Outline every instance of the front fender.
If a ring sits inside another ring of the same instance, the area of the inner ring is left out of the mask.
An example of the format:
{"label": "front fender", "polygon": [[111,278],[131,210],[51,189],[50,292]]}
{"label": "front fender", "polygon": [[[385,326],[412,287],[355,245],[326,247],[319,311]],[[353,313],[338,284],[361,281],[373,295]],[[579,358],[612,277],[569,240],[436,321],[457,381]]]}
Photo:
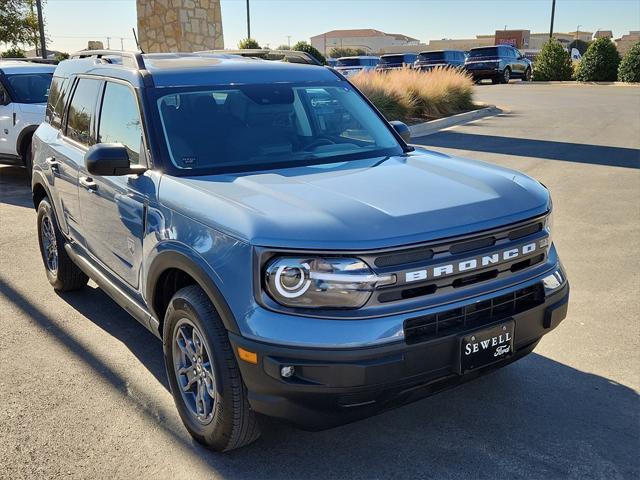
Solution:
{"label": "front fender", "polygon": [[154,308],[155,302],[155,287],[163,272],[173,268],[179,269],[190,275],[208,295],[219,314],[227,330],[237,334],[240,333],[237,322],[215,279],[219,278],[217,274],[205,260],[195,251],[181,243],[173,241],[166,241],[156,245],[148,257],[148,265],[146,271],[143,294],[154,317],[160,319]]}

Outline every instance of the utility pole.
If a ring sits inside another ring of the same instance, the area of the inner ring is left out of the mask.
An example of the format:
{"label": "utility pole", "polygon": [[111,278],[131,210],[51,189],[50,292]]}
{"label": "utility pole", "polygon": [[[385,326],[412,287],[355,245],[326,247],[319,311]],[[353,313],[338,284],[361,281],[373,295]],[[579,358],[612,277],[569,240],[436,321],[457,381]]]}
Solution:
{"label": "utility pole", "polygon": [[107,43],[107,48],[109,51],[110,47],[110,38],[112,37],[106,37]]}
{"label": "utility pole", "polygon": [[247,38],[251,38],[250,25],[250,0],[246,0],[246,4],[247,24]]}
{"label": "utility pole", "polygon": [[123,42],[124,38],[122,37],[120,37],[121,43],[121,51],[124,51],[124,47]]}
{"label": "utility pole", "polygon": [[45,39],[45,35],[43,19],[41,0],[36,0],[36,6],[37,10],[39,27],[41,56],[43,59],[47,59],[47,53]]}
{"label": "utility pole", "polygon": [[552,8],[551,17],[550,30],[549,37],[550,39],[553,38],[554,19],[555,11],[556,0],[552,0]]}

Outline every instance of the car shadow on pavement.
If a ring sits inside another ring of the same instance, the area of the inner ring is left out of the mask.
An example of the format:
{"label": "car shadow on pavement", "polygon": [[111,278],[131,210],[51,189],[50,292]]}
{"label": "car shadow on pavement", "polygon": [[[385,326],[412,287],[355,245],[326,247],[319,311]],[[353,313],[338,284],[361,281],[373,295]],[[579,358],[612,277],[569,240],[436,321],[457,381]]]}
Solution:
{"label": "car shadow on pavement", "polygon": [[0,203],[4,203],[17,206],[29,208],[33,208],[33,204],[27,171],[24,168],[12,166],[4,166],[0,165]]}
{"label": "car shadow on pavement", "polygon": [[412,139],[413,143],[429,147],[452,148],[462,150],[486,152],[508,155],[531,157],[580,163],[622,167],[636,169],[640,168],[640,150],[631,148],[616,147],[553,141],[517,138],[478,134],[472,134],[454,131],[443,131],[426,137]]}
{"label": "car shadow on pavement", "polygon": [[[144,398],[137,406],[166,433],[182,444],[181,454],[192,454],[194,461],[205,462],[214,474],[224,478],[314,479],[337,478],[552,478],[566,477],[587,478],[638,478],[640,467],[637,452],[640,447],[638,432],[640,397],[634,390],[600,376],[581,371],[534,353],[521,361],[473,382],[369,419],[321,432],[305,432],[275,421],[261,419],[263,435],[257,442],[245,448],[224,454],[210,452],[188,438],[185,433],[172,427],[166,416],[149,409]],[[79,292],[60,294],[62,299],[107,333],[121,340],[166,389],[161,343],[97,288],[89,286]],[[125,396],[131,387],[144,397],[144,391],[105,364],[37,306],[0,277],[0,293],[30,317],[39,327],[65,346]]]}

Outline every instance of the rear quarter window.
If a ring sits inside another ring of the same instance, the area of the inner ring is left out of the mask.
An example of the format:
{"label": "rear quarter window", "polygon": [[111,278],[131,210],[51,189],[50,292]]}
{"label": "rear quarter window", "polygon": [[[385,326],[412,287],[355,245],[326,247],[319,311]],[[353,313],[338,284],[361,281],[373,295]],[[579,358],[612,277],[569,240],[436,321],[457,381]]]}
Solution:
{"label": "rear quarter window", "polygon": [[101,84],[101,81],[85,78],[80,78],[74,91],[68,111],[67,136],[73,140],[84,145],[89,146],[95,143],[93,138],[92,127],[94,121],[97,99]]}

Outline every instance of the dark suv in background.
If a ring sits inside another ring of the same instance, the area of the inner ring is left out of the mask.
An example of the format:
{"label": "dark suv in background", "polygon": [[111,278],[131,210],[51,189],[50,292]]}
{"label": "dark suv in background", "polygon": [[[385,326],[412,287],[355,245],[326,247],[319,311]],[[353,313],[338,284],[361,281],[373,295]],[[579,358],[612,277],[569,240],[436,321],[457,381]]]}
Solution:
{"label": "dark suv in background", "polygon": [[513,47],[504,45],[481,47],[471,49],[468,54],[465,63],[465,68],[477,82],[484,79],[491,79],[493,84],[500,83],[508,83],[511,78],[520,78],[525,81],[531,80],[532,74],[532,62],[528,59],[517,49]]}
{"label": "dark suv in background", "polygon": [[435,67],[448,67],[459,68],[464,67],[465,61],[465,55],[463,51],[457,50],[441,50],[439,51],[426,51],[419,54],[414,64],[414,68],[423,71],[428,71]]}
{"label": "dark suv in background", "polygon": [[376,65],[376,70],[381,71],[396,69],[399,69],[404,67],[408,67],[412,68],[415,61],[416,61],[417,57],[417,53],[407,53],[403,54],[392,54],[382,55],[377,66]]}

